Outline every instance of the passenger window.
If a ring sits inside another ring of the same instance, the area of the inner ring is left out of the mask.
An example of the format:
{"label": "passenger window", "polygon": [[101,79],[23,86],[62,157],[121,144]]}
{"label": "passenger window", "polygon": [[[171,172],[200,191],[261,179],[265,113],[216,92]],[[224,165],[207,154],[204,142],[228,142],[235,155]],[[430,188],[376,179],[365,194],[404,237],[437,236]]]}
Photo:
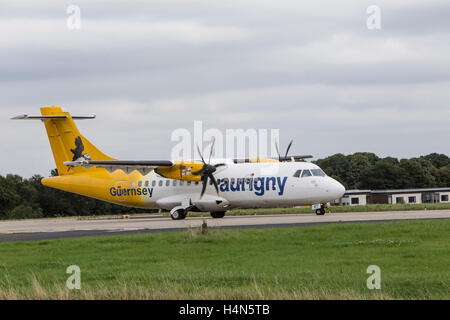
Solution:
{"label": "passenger window", "polygon": [[180,182],[180,186],[183,186],[184,185],[184,181],[182,179]]}
{"label": "passenger window", "polygon": [[301,174],[301,171],[303,170],[299,170],[295,172],[293,176],[294,177],[295,177],[299,178]]}
{"label": "passenger window", "polygon": [[190,186],[192,182],[191,181],[187,181],[187,185]]}
{"label": "passenger window", "polygon": [[152,186],[155,187],[156,185],[156,180],[153,180],[152,182]]}
{"label": "passenger window", "polygon": [[148,187],[149,185],[149,181],[147,181],[149,180],[145,181],[145,187]]}
{"label": "passenger window", "polygon": [[177,180],[173,180],[173,186],[176,186],[177,184]]}
{"label": "passenger window", "polygon": [[235,178],[231,178],[231,184],[234,185],[235,183]]}
{"label": "passenger window", "polygon": [[170,185],[170,180],[167,180],[166,182],[166,186],[169,187]]}
{"label": "passenger window", "polygon": [[311,171],[314,176],[319,176],[323,177],[327,175],[320,169],[312,169]]}
{"label": "passenger window", "polygon": [[143,182],[141,181],[138,182],[138,187],[142,187]]}
{"label": "passenger window", "polygon": [[307,177],[312,176],[311,172],[309,171],[311,170],[303,170],[301,177],[304,178],[302,177]]}
{"label": "passenger window", "polygon": [[163,181],[161,180],[159,180],[159,187],[162,187],[163,185]]}
{"label": "passenger window", "polygon": [[229,179],[228,178],[224,178],[223,181],[224,184],[227,185],[229,184]]}
{"label": "passenger window", "polygon": [[198,185],[199,183],[199,181],[195,181],[195,185]]}

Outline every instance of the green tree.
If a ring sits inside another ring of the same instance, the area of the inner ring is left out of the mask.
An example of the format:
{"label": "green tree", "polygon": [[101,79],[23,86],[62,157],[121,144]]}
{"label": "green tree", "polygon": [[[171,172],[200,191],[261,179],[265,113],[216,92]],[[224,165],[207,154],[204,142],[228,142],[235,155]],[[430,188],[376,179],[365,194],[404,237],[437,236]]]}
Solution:
{"label": "green tree", "polygon": [[35,218],[39,218],[43,217],[42,210],[41,208],[34,208],[31,206],[27,204],[21,204],[12,209],[8,214],[8,218],[11,219],[24,219]]}
{"label": "green tree", "polygon": [[449,187],[450,185],[450,165],[446,165],[448,166],[442,167],[440,168],[435,170],[434,173],[436,183],[436,187]]}
{"label": "green tree", "polygon": [[360,188],[365,189],[401,189],[407,187],[407,173],[405,169],[401,168],[397,159],[388,157],[378,161],[375,165],[365,169],[361,171],[360,180]]}
{"label": "green tree", "polygon": [[421,159],[414,158],[412,159],[402,159],[400,162],[400,167],[404,169],[405,173],[405,187],[410,188],[427,188],[436,186],[436,180],[432,173],[435,169],[431,163],[431,162],[423,158]]}
{"label": "green tree", "polygon": [[21,198],[17,192],[15,186],[11,180],[4,177],[0,175],[0,219],[3,219],[7,217],[9,213],[16,205],[20,203]]}
{"label": "green tree", "polygon": [[447,156],[443,154],[442,154],[433,153],[428,155],[420,157],[426,160],[430,161],[435,168],[439,169],[446,166],[450,165],[450,158]]}
{"label": "green tree", "polygon": [[349,157],[349,163],[347,177],[347,182],[350,189],[357,189],[361,188],[360,181],[360,176],[362,171],[369,169],[375,164],[378,159],[376,155],[369,153],[356,153]]}

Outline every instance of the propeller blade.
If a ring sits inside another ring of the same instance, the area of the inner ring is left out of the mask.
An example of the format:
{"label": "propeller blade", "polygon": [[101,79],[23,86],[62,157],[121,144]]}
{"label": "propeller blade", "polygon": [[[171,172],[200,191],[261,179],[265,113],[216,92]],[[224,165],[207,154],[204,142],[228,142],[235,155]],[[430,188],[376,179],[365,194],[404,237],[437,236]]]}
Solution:
{"label": "propeller blade", "polygon": [[219,189],[218,184],[215,178],[211,173],[210,175],[208,175],[211,180],[212,181],[217,193],[218,196],[219,194]]}
{"label": "propeller blade", "polygon": [[217,168],[221,166],[225,166],[227,164],[223,163],[219,163],[221,164],[215,164],[214,167]]}
{"label": "propeller blade", "polygon": [[285,158],[287,158],[288,153],[294,141],[292,140],[291,140],[286,151]]}
{"label": "propeller blade", "polygon": [[203,182],[202,189],[200,197],[200,199],[202,198],[206,190],[207,185],[208,181],[208,176],[206,175],[207,176],[203,176],[202,179]]}
{"label": "propeller blade", "polygon": [[211,161],[212,154],[214,150],[214,147],[216,140],[215,136],[214,138],[211,146],[209,159],[208,164],[210,164],[210,159]]}
{"label": "propeller blade", "polygon": [[206,164],[205,160],[204,159],[200,149],[197,143],[196,147],[197,145],[197,150],[201,158],[203,163]]}
{"label": "propeller blade", "polygon": [[279,150],[278,144],[276,140],[275,142],[275,145],[276,149],[279,159],[280,163],[281,161],[281,156]]}

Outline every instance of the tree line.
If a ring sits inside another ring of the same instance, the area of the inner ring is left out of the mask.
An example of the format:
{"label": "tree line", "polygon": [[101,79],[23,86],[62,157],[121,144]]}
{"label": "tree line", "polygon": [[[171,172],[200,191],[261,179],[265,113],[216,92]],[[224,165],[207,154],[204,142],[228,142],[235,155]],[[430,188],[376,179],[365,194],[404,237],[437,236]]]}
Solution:
{"label": "tree line", "polygon": [[[40,182],[43,177],[39,175],[35,175],[28,179],[24,179],[18,175],[9,174],[4,177],[0,174],[0,219],[12,219],[35,218],[50,217],[73,216],[99,215],[112,214],[124,214],[149,212],[152,210],[125,207],[63,191],[44,186]],[[57,175],[57,171],[52,169],[52,175]]]}
{"label": "tree line", "polygon": [[373,189],[377,190],[394,189],[423,188],[429,188],[450,187],[450,158],[443,154],[434,153],[417,158],[405,159],[398,159],[390,157],[380,158],[372,153],[357,153],[350,155],[336,154],[326,158],[315,161],[328,175],[338,180],[348,189]]}
{"label": "tree line", "polygon": [[[416,158],[398,160],[392,157],[380,158],[372,153],[356,153],[351,155],[336,154],[326,158],[315,161],[328,175],[338,180],[348,189],[392,189],[450,187],[450,158],[443,154],[434,153]],[[0,219],[12,219],[69,216],[78,216],[112,214],[123,214],[145,212],[149,212],[150,210],[131,208],[121,206],[43,186],[40,181],[42,177],[38,175],[25,179],[17,175],[9,174],[4,177],[0,175]],[[52,170],[51,175],[57,175],[57,170]]]}

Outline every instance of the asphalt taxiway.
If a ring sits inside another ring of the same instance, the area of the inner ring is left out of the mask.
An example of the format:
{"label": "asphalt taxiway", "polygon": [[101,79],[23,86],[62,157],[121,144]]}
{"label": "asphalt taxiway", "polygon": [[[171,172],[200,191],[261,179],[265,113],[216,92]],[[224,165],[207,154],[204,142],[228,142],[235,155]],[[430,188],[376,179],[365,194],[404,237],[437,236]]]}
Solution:
{"label": "asphalt taxiway", "polygon": [[209,228],[256,228],[279,227],[295,227],[326,224],[378,222],[423,219],[450,219],[450,210],[424,210],[422,211],[363,212],[341,213],[329,213],[323,216],[318,216],[314,214],[290,214],[268,215],[234,216],[227,216],[221,219],[217,219],[197,217],[189,217],[184,220],[174,220],[161,216],[150,216],[131,219],[115,219],[101,218],[89,219],[67,218],[24,220],[0,221],[0,242],[44,240],[62,238],[72,238],[89,236],[112,235],[177,231],[200,227],[205,218]]}

